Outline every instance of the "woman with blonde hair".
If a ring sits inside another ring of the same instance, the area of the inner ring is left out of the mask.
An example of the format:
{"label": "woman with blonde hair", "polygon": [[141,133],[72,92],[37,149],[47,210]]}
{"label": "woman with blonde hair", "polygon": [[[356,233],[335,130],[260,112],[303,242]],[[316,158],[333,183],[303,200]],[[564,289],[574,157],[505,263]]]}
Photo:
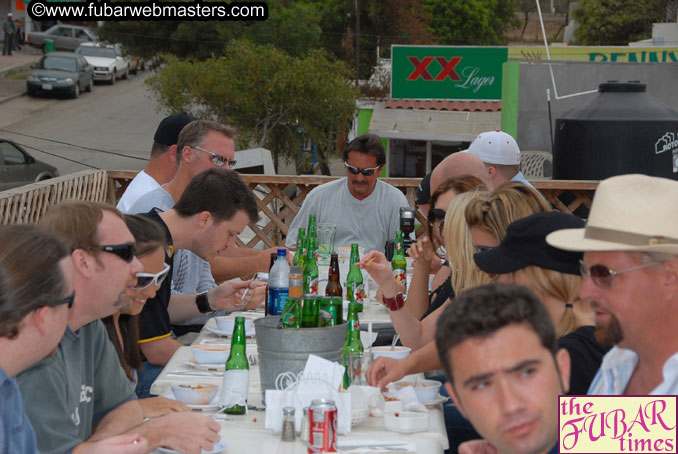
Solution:
{"label": "woman with blonde hair", "polygon": [[561,250],[547,244],[545,238],[551,232],[562,229],[584,227],[584,221],[575,216],[554,211],[535,214],[516,221],[509,226],[506,236],[499,246],[479,253],[474,256],[475,261],[481,270],[498,276],[497,280],[501,282],[510,282],[523,285],[533,290],[542,301],[556,329],[559,347],[568,350],[571,362],[571,370],[569,394],[578,395],[586,394],[589,386],[599,367],[606,349],[598,343],[594,336],[595,326],[594,314],[589,302],[578,298],[581,282],[580,267],[581,253]]}

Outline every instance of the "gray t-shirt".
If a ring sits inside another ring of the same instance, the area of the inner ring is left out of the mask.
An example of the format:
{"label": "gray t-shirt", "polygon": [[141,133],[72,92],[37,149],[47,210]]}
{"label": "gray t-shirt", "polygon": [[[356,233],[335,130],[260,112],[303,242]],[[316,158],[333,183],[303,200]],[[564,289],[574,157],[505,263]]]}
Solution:
{"label": "gray t-shirt", "polygon": [[[211,272],[211,268],[209,263],[192,252],[185,249],[176,250],[173,259],[173,268],[171,282],[171,294],[193,294],[211,290],[217,286]],[[130,209],[129,214],[147,213],[155,208],[165,211],[172,209],[175,203],[172,197],[162,186],[149,192],[137,201]],[[181,325],[204,324],[211,315],[205,314],[180,323]]]}
{"label": "gray t-shirt", "polygon": [[91,437],[93,427],[108,413],[124,403],[136,399],[134,388],[120,365],[118,355],[108,337],[103,322],[97,320],[79,329],[77,333],[67,329],[54,355],[40,362],[18,375],[17,382],[21,391],[26,412],[35,432],[38,443],[38,449],[41,454],[60,454],[72,451],[73,447]]}
{"label": "gray t-shirt", "polygon": [[384,251],[386,241],[395,239],[395,233],[399,228],[399,208],[408,206],[407,200],[400,190],[378,179],[374,191],[363,200],[356,199],[349,191],[346,177],[340,179],[318,186],[307,195],[300,210],[289,228],[286,243],[287,248],[296,248],[298,228],[307,226],[309,214],[315,214],[317,223],[332,223],[337,225],[335,241],[335,248],[341,246],[349,246],[353,243],[357,243],[367,251],[373,250]]}

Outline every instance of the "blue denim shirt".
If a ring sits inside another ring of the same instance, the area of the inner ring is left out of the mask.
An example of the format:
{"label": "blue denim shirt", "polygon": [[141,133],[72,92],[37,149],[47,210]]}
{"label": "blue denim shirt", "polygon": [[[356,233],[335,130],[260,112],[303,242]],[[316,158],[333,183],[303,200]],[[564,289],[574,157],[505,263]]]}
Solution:
{"label": "blue denim shirt", "polygon": [[37,444],[34,431],[25,413],[21,395],[14,379],[9,378],[3,369],[0,367],[0,454],[35,454],[37,451]]}

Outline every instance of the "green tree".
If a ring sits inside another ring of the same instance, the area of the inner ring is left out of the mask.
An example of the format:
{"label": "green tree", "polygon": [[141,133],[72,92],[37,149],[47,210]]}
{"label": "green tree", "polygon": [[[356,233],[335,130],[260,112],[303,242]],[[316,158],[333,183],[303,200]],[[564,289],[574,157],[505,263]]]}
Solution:
{"label": "green tree", "polygon": [[[188,111],[202,118],[211,118],[234,126],[240,134],[240,147],[265,147],[272,151],[277,165],[279,159],[297,160],[303,147],[309,143],[316,147],[322,172],[329,175],[328,160],[335,152],[335,138],[349,128],[354,115],[359,91],[350,83],[350,74],[344,64],[330,58],[326,52],[316,49],[299,58],[272,46],[264,46],[241,40],[232,43],[224,56],[209,58],[205,60],[183,60],[165,54],[166,64],[146,81],[166,111]],[[310,162],[310,153],[301,153],[302,164]]]}
{"label": "green tree", "polygon": [[147,58],[163,53],[170,54],[183,58],[205,59],[214,56],[224,55],[229,43],[235,39],[246,39],[254,43],[270,44],[283,49],[293,55],[301,55],[321,45],[320,13],[314,3],[293,2],[288,5],[281,0],[268,0],[269,18],[264,21],[109,21],[104,23],[98,30],[99,37],[105,41],[122,43],[132,54]]}
{"label": "green tree", "polygon": [[424,7],[430,16],[430,30],[437,38],[438,44],[455,45],[496,45],[505,43],[504,33],[511,27],[516,25],[512,0],[424,0]]}
{"label": "green tree", "polygon": [[651,34],[652,23],[664,21],[666,13],[667,0],[579,0],[579,6],[572,14],[579,24],[575,32],[575,36],[578,44],[591,45],[625,45],[632,41],[649,38]]}

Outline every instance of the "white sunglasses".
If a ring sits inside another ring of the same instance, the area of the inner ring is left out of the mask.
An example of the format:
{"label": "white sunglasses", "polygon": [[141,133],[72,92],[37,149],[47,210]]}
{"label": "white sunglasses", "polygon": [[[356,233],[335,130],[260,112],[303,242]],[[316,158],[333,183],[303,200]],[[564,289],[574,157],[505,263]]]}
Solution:
{"label": "white sunglasses", "polygon": [[166,277],[170,269],[170,264],[165,263],[163,269],[159,272],[154,274],[152,273],[137,273],[137,283],[132,288],[136,290],[142,290],[152,285],[160,286]]}

